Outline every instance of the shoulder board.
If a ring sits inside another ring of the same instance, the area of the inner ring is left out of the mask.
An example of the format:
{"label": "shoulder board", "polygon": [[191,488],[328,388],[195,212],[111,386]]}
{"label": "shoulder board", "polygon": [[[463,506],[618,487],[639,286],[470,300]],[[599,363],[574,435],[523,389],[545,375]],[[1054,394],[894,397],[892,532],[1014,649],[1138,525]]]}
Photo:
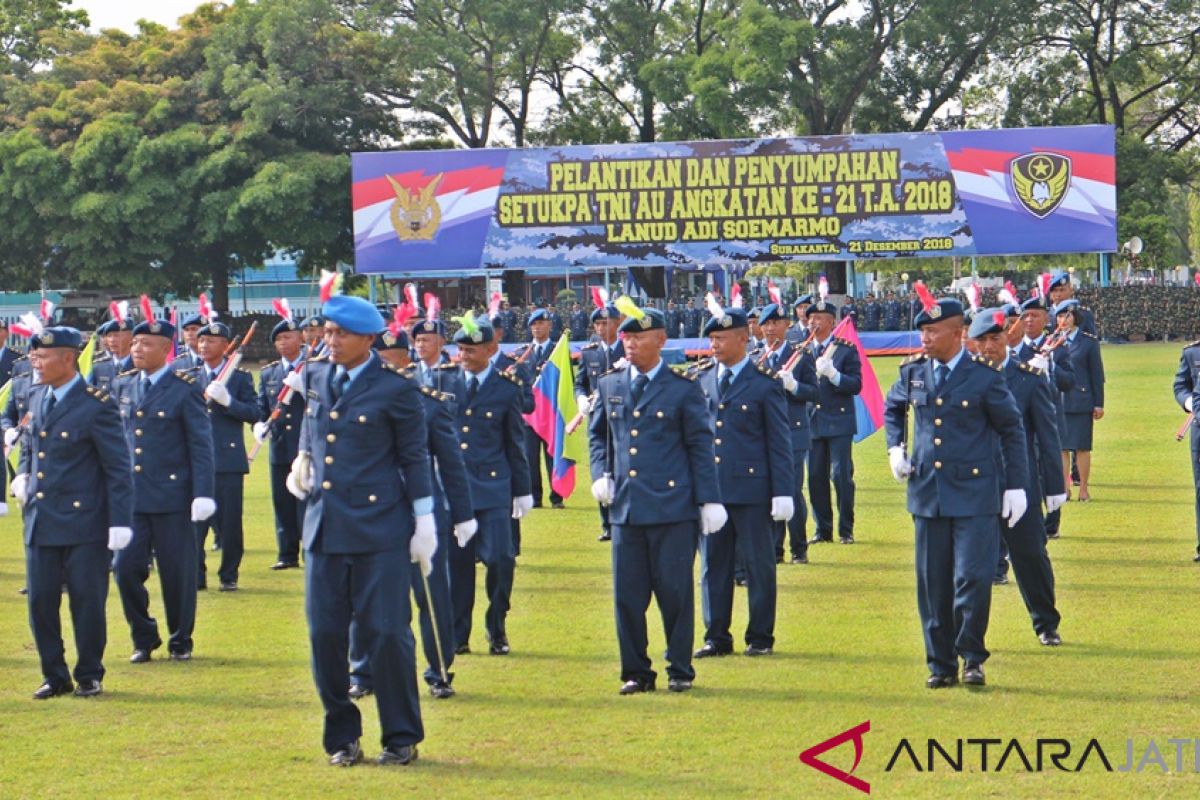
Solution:
{"label": "shoulder board", "polygon": [[1044,370],[1033,366],[1026,362],[1019,362],[1019,369],[1032,374],[1038,377],[1042,377],[1046,374]]}
{"label": "shoulder board", "polygon": [[399,367],[391,363],[380,359],[380,365],[384,370],[395,373],[405,378],[412,379],[413,377],[413,373],[411,369]]}
{"label": "shoulder board", "polygon": [[502,377],[520,387],[524,385],[522,380],[520,378],[513,374],[504,370],[499,370],[498,372]]}
{"label": "shoulder board", "polygon": [[1098,341],[1098,337],[1095,335],[1086,331],[1080,330],[1080,333],[1084,336]]}
{"label": "shoulder board", "polygon": [[1001,371],[1001,367],[994,362],[980,355],[972,354],[971,359],[973,362],[982,364],[998,372]]}
{"label": "shoulder board", "polygon": [[445,362],[447,363],[442,363],[436,366],[435,369],[444,370],[453,370],[458,368],[460,366],[456,363],[452,362]]}
{"label": "shoulder board", "polygon": [[716,360],[708,357],[697,362],[694,368],[697,371],[710,369],[716,365]]}
{"label": "shoulder board", "polygon": [[599,347],[599,343],[594,341],[584,345],[581,349],[586,350],[596,349]]}
{"label": "shoulder board", "polygon": [[109,395],[101,389],[89,385],[85,387],[85,391],[88,396],[102,403],[108,401]]}
{"label": "shoulder board", "polygon": [[698,377],[693,373],[680,371],[670,368],[669,373],[679,378],[689,381],[695,381]]}
{"label": "shoulder board", "polygon": [[427,386],[421,386],[420,389],[421,393],[434,399],[440,401],[446,400],[447,396],[445,393],[438,391]]}
{"label": "shoulder board", "polygon": [[196,384],[196,376],[189,371],[175,371],[170,373],[174,375],[186,383],[191,384]]}
{"label": "shoulder board", "polygon": [[602,373],[601,373],[600,377],[611,375],[618,373],[622,371],[623,367],[614,366]]}
{"label": "shoulder board", "polygon": [[308,358],[307,360],[311,362],[323,362],[328,361],[328,353],[322,353],[322,354]]}
{"label": "shoulder board", "polygon": [[280,364],[280,361],[276,360],[269,363],[264,366],[263,369],[274,367]]}
{"label": "shoulder board", "polygon": [[846,339],[835,337],[834,339],[834,343],[844,346],[854,346],[854,343]]}
{"label": "shoulder board", "polygon": [[136,368],[121,373],[116,377],[124,377],[136,374],[138,371]]}
{"label": "shoulder board", "polygon": [[16,358],[14,363],[17,361],[21,361],[28,360],[28,355],[26,354],[22,354],[17,359]]}
{"label": "shoulder board", "polygon": [[915,363],[923,363],[928,356],[923,352],[909,356],[902,361],[901,366],[904,366]]}
{"label": "shoulder board", "polygon": [[93,359],[93,363],[107,362],[112,360],[111,354],[107,353],[107,352],[97,356]]}
{"label": "shoulder board", "polygon": [[776,372],[770,368],[764,365],[757,365],[757,371],[762,374],[772,378],[776,377]]}

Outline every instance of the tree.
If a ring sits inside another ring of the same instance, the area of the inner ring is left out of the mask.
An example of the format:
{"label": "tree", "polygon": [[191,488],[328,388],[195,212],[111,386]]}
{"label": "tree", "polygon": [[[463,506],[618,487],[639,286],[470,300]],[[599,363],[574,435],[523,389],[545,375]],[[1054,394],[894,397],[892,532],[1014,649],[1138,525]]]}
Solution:
{"label": "tree", "polygon": [[36,67],[49,61],[57,52],[57,33],[85,29],[89,23],[86,11],[69,9],[70,0],[6,0],[0,6],[0,71],[9,76],[26,79]]}

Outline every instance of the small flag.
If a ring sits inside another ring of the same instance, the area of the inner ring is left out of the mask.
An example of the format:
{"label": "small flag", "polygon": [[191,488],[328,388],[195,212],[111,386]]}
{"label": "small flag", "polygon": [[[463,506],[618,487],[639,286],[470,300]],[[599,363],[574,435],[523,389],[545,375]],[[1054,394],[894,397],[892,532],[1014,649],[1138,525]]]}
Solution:
{"label": "small flag", "polygon": [[819,277],[818,284],[818,293],[820,301],[824,301],[828,298],[829,292],[829,284],[826,275],[822,273]]}
{"label": "small flag", "polygon": [[211,322],[217,319],[218,315],[216,311],[210,304],[206,293],[201,293],[199,297],[199,315],[207,322]]}
{"label": "small flag", "polygon": [[856,431],[853,441],[857,443],[867,438],[884,425],[884,410],[883,395],[876,374],[864,349],[854,323],[852,316],[846,316],[835,329],[834,335],[852,342],[858,350],[861,362],[861,373],[862,387],[860,393],[854,396],[856,423]]}
{"label": "small flag", "polygon": [[736,308],[742,308],[743,304],[741,294],[741,290],[740,285],[736,282],[734,282],[730,290],[730,294],[731,298],[730,303],[731,307]]}
{"label": "small flag", "polygon": [[92,374],[93,370],[97,338],[94,334],[89,339],[87,344],[81,352],[78,358],[79,371],[85,380],[89,380]]}
{"label": "small flag", "polygon": [[45,299],[41,300],[40,313],[42,320],[47,323],[50,323],[52,319],[54,310],[56,306],[52,301]]}
{"label": "small flag", "polygon": [[319,297],[322,304],[326,302],[334,295],[342,293],[343,276],[340,272],[334,271],[321,270],[321,275],[319,283],[320,290]]}
{"label": "small flag", "polygon": [[609,293],[603,288],[599,286],[592,286],[591,291],[593,306],[596,308],[603,308],[608,304],[609,298]]}
{"label": "small flag", "polygon": [[277,314],[284,320],[290,322],[293,320],[292,312],[289,301],[285,298],[278,298],[272,301],[272,305]]}
{"label": "small flag", "polygon": [[782,306],[782,298],[780,290],[772,281],[768,280],[768,294],[771,303]]}
{"label": "small flag", "polygon": [[552,458],[550,481],[553,491],[565,498],[573,494],[576,478],[576,465],[586,452],[586,432],[583,426],[569,437],[564,433],[567,422],[575,417],[578,410],[573,390],[574,386],[569,338],[565,331],[549,358],[544,364],[533,386],[535,405],[533,413],[522,416],[544,442],[545,450]]}

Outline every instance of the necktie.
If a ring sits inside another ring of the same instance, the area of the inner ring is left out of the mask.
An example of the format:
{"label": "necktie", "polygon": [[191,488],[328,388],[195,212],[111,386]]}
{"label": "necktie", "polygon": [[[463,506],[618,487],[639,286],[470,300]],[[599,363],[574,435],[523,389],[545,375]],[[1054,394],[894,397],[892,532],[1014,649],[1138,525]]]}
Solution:
{"label": "necktie", "polygon": [[43,416],[47,418],[56,405],[57,399],[57,394],[53,391],[48,391]]}
{"label": "necktie", "polygon": [[724,373],[720,380],[719,387],[719,397],[723,399],[729,390],[733,377],[732,369],[725,368]]}
{"label": "necktie", "polygon": [[211,370],[209,377],[209,383],[213,383],[217,382],[219,375],[219,370]]}
{"label": "necktie", "polygon": [[348,384],[350,376],[345,370],[335,374],[335,378],[332,386],[332,390],[335,401],[343,395]]}
{"label": "necktie", "polygon": [[634,379],[631,390],[631,395],[635,406],[639,403],[645,388],[650,380],[643,374],[639,373]]}
{"label": "necktie", "polygon": [[478,378],[474,375],[470,375],[467,381],[466,400],[469,405],[475,399],[478,389]]}
{"label": "necktie", "polygon": [[432,387],[433,383],[432,376],[432,371],[428,364],[422,364],[423,381],[426,386]]}
{"label": "necktie", "polygon": [[773,369],[777,369],[779,365],[779,350],[771,353],[769,357],[769,366]]}
{"label": "necktie", "polygon": [[943,364],[939,364],[935,370],[935,379],[936,387],[939,391],[943,387],[950,372],[950,368]]}
{"label": "necktie", "polygon": [[151,383],[148,377],[143,377],[140,382],[140,393],[139,402],[143,401],[151,387]]}
{"label": "necktie", "polygon": [[815,357],[819,358],[822,356],[824,349],[823,345],[816,343],[814,345],[814,349]]}

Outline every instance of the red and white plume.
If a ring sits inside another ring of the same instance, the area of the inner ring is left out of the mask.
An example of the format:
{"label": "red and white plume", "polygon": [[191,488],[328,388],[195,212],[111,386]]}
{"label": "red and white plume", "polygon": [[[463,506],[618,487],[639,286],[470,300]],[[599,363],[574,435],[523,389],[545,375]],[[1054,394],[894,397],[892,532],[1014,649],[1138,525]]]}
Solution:
{"label": "red and white plume", "polygon": [[936,299],[923,281],[918,280],[914,283],[913,287],[918,296],[923,308],[926,312],[930,311],[937,303]]}
{"label": "red and white plume", "polygon": [[1200,270],[1198,270],[1195,276],[1195,282],[1199,288],[1200,286]]}
{"label": "red and white plume", "polygon": [[1016,290],[1011,281],[1006,281],[1003,289],[998,292],[998,297],[1002,302],[1014,305],[1020,305]]}
{"label": "red and white plume", "polygon": [[9,328],[12,333],[28,338],[41,334],[44,329],[43,321],[37,315],[32,312],[26,312],[20,316],[19,321],[11,323]]}
{"label": "red and white plume", "polygon": [[148,295],[142,294],[140,298],[140,306],[144,321],[150,321],[154,319],[154,315],[151,301]]}
{"label": "red and white plume", "polygon": [[406,299],[413,307],[419,311],[421,306],[420,306],[418,294],[418,289],[415,283],[410,282],[405,284],[404,289],[404,294]]}
{"label": "red and white plume", "polygon": [[286,298],[277,298],[272,301],[272,305],[277,314],[284,320],[288,322],[293,322],[293,316],[290,304]]}
{"label": "red and white plume", "polygon": [[780,290],[772,281],[768,280],[767,289],[769,298],[771,302],[782,307],[782,298]]}
{"label": "red and white plume", "polygon": [[1048,272],[1044,272],[1039,275],[1039,296],[1048,302],[1050,285],[1053,276]]}
{"label": "red and white plume", "polygon": [[997,326],[1004,328],[1006,323],[1006,314],[1002,311],[997,311],[993,313],[993,323]]}
{"label": "red and white plume", "polygon": [[829,293],[829,285],[827,277],[823,274],[821,274],[818,281],[818,294],[821,301],[827,300]]}
{"label": "red and white plume", "polygon": [[426,293],[424,296],[426,315],[427,320],[435,321],[439,318],[440,310],[440,301],[438,297],[432,293]]}
{"label": "red and white plume", "polygon": [[112,319],[122,322],[126,322],[129,317],[129,305],[128,301],[114,302],[110,302],[109,308]]}
{"label": "red and white plume", "polygon": [[400,332],[406,328],[407,324],[416,314],[415,308],[410,304],[406,302],[396,306],[393,311],[393,320],[389,323],[388,327],[391,333],[398,336]]}
{"label": "red and white plume", "polygon": [[54,310],[56,306],[51,300],[43,299],[40,306],[40,315],[43,322],[48,323],[52,320]]}
{"label": "red and white plume", "polygon": [[209,302],[207,295],[202,292],[199,297],[199,315],[206,321],[211,322],[217,319],[218,314]]}
{"label": "red and white plume", "polygon": [[489,299],[488,312],[488,318],[495,318],[499,313],[502,301],[502,294],[498,291],[494,291]]}
{"label": "red and white plume", "polygon": [[591,286],[591,293],[594,308],[603,308],[609,304],[609,294],[607,290],[599,286]]}
{"label": "red and white plume", "polygon": [[706,308],[711,315],[715,318],[722,318],[725,314],[724,310],[717,301],[715,296],[712,292],[706,293],[705,302]]}
{"label": "red and white plume", "polygon": [[734,308],[742,308],[743,304],[741,294],[741,286],[735,282],[732,285],[730,292],[730,305]]}
{"label": "red and white plume", "polygon": [[978,284],[972,283],[966,287],[965,292],[971,312],[977,312],[979,309],[979,298],[980,296]]}

